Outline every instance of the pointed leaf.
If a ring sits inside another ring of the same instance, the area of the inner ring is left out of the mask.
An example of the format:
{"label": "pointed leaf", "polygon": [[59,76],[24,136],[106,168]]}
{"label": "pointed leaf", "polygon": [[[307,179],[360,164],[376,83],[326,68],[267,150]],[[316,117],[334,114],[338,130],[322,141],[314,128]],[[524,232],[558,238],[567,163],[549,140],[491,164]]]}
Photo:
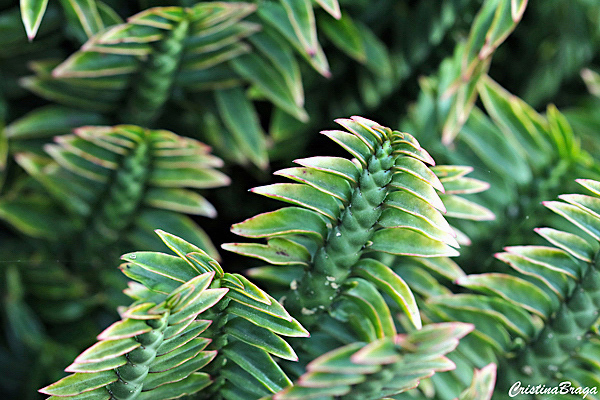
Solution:
{"label": "pointed leaf", "polygon": [[301,184],[270,184],[272,185],[263,186],[251,189],[252,192],[264,195],[264,196],[302,206],[320,213],[333,220],[336,220],[340,212],[340,207],[337,201],[330,196],[322,192],[307,185]]}
{"label": "pointed leaf", "polygon": [[211,382],[210,376],[205,373],[192,373],[185,379],[163,385],[150,391],[143,391],[138,397],[139,400],[162,400],[168,398],[174,398],[185,395],[190,395],[199,391],[208,386]]}
{"label": "pointed leaf", "polygon": [[444,187],[436,175],[422,162],[415,158],[409,157],[399,157],[396,161],[394,168],[396,170],[403,171],[408,173],[422,180],[430,185],[439,191],[444,192]]}
{"label": "pointed leaf", "polygon": [[315,54],[318,43],[316,29],[315,17],[310,0],[299,0],[295,1],[291,0],[281,0],[298,39],[309,55]]}
{"label": "pointed leaf", "polygon": [[373,283],[381,290],[391,297],[406,314],[413,325],[417,329],[421,329],[422,325],[418,307],[412,291],[405,281],[386,265],[373,259],[362,259],[354,268],[354,273]]}
{"label": "pointed leaf", "polygon": [[110,370],[109,371],[105,371],[88,374],[89,373],[78,373],[70,375],[40,390],[41,393],[53,396],[71,396],[90,391],[107,385],[119,379],[117,375],[114,371]]}
{"label": "pointed leaf", "polygon": [[459,254],[456,250],[441,242],[430,238],[416,231],[406,228],[383,228],[375,232],[372,238],[373,244],[369,247],[373,250],[398,255],[410,255],[426,257],[455,256]]}
{"label": "pointed leaf", "polygon": [[335,130],[321,131],[321,133],[327,136],[338,144],[351,154],[351,155],[359,160],[363,167],[367,167],[367,161],[371,155],[371,151],[364,142],[355,135],[343,131]]}
{"label": "pointed leaf", "polygon": [[286,387],[291,385],[292,383],[278,365],[272,359],[268,354],[263,351],[254,348],[240,342],[234,342],[229,344],[220,350],[227,358],[241,367],[248,372],[274,393],[279,391]]}
{"label": "pointed leaf", "polygon": [[249,322],[242,318],[236,318],[227,323],[224,329],[227,333],[244,342],[250,345],[261,349],[269,353],[287,360],[297,361],[298,358],[292,347],[284,340],[270,331],[259,327]]}
{"label": "pointed leaf", "polygon": [[227,308],[228,312],[243,318],[260,327],[266,328],[273,332],[283,336],[300,337],[306,337],[310,336],[307,330],[294,319],[290,320],[282,319],[266,313],[255,308],[249,307],[237,302],[230,302]]}
{"label": "pointed leaf", "polygon": [[223,249],[248,256],[260,259],[276,265],[283,265],[296,264],[307,265],[311,258],[311,254],[304,246],[283,238],[274,237],[269,240],[267,245],[250,243],[227,243],[222,245]]}
{"label": "pointed leaf", "polygon": [[195,338],[177,348],[177,351],[173,351],[156,357],[152,363],[149,370],[150,373],[161,372],[167,371],[180,365],[198,356],[206,346],[210,343],[210,339],[200,338]]}
{"label": "pointed leaf", "polygon": [[455,195],[440,195],[440,196],[446,208],[446,216],[449,217],[479,221],[495,220],[495,215],[488,209],[478,204]]}
{"label": "pointed leaf", "polygon": [[108,339],[112,340],[130,338],[150,331],[153,329],[142,320],[126,319],[112,324],[104,330],[97,336],[98,340],[106,340]]}
{"label": "pointed leaf", "polygon": [[518,277],[499,273],[487,273],[478,275],[471,275],[458,279],[456,283],[471,289],[498,295],[514,304],[521,306],[545,319],[551,315],[553,310],[553,305],[552,301],[547,294],[535,285]]}
{"label": "pointed leaf", "polygon": [[236,224],[232,225],[231,231],[240,236],[256,238],[273,237],[271,236],[294,234],[313,235],[322,238],[326,235],[326,229],[325,220],[313,211],[296,207],[285,207],[272,212],[263,213]]}
{"label": "pointed leaf", "polygon": [[356,165],[350,161],[344,158],[319,156],[294,160],[294,162],[300,165],[313,168],[322,171],[328,172],[346,179],[353,183],[357,182],[360,173]]}
{"label": "pointed leaf", "polygon": [[351,187],[348,181],[333,174],[327,172],[323,172],[312,168],[301,168],[295,167],[293,168],[288,168],[275,172],[274,175],[285,176],[298,182],[305,183],[325,193],[337,198],[345,204],[349,202],[351,195]]}
{"label": "pointed leaf", "polygon": [[338,0],[316,0],[317,3],[335,19],[339,19],[341,16],[340,6],[339,5]]}
{"label": "pointed leaf", "polygon": [[262,169],[266,169],[268,162],[268,158],[266,150],[266,136],[260,125],[256,111],[251,103],[246,97],[241,88],[236,88],[217,90],[215,93],[216,99],[220,114],[226,126],[232,134],[238,145],[248,156],[255,165]]}
{"label": "pointed leaf", "polygon": [[420,198],[433,207],[443,212],[447,211],[440,197],[433,188],[427,183],[411,174],[401,172],[393,175],[390,186],[404,190]]}
{"label": "pointed leaf", "polygon": [[597,240],[600,241],[600,219],[579,207],[556,201],[547,201],[541,203],[546,207],[565,218],[583,230]]}
{"label": "pointed leaf", "polygon": [[375,328],[377,337],[380,338],[395,335],[396,331],[390,311],[383,298],[373,285],[362,279],[356,278],[346,282],[351,285],[350,289],[344,291],[343,296],[347,297],[358,306],[362,313],[362,317],[368,318]]}
{"label": "pointed leaf", "polygon": [[361,34],[359,29],[348,14],[338,14],[337,19],[327,19],[323,18],[318,20],[320,30],[339,48],[349,56],[362,63],[367,62],[367,54]]}
{"label": "pointed leaf", "polygon": [[48,0],[20,0],[21,19],[22,19],[28,37],[30,41],[36,36],[38,30],[47,7]]}
{"label": "pointed leaf", "polygon": [[551,243],[572,255],[572,256],[585,262],[591,262],[596,252],[591,244],[582,238],[574,234],[549,228],[536,228],[533,230]]}

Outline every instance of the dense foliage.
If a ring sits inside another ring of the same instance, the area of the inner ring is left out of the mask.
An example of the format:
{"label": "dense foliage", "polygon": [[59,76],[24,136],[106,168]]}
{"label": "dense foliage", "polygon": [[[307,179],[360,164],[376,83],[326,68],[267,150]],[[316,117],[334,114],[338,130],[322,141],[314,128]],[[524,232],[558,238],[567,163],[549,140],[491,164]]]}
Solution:
{"label": "dense foliage", "polygon": [[375,0],[121,1],[109,0],[0,0],[0,326],[0,391],[5,398],[136,399],[202,398],[209,399],[504,399],[522,389],[516,398],[547,398],[528,389],[541,385],[566,399],[600,399],[600,158],[600,7],[595,0]]}

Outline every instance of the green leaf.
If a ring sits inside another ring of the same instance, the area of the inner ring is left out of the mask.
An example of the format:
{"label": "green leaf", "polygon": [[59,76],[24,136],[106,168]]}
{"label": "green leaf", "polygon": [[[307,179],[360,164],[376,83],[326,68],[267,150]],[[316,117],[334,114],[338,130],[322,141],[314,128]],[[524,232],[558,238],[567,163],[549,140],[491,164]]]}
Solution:
{"label": "green leaf", "polygon": [[257,347],[273,355],[292,361],[297,361],[298,358],[292,347],[284,340],[267,329],[258,327],[242,318],[236,318],[228,322],[224,329],[227,333],[244,342],[252,346]]}
{"label": "green leaf", "polygon": [[252,192],[264,195],[264,196],[302,206],[315,211],[333,220],[338,218],[340,211],[340,207],[337,201],[330,196],[322,192],[307,185],[301,184],[297,184],[279,183],[258,187],[251,189]]}
{"label": "green leaf", "polygon": [[364,348],[365,344],[361,342],[356,342],[333,350],[316,358],[307,365],[306,370],[312,372],[338,373],[343,374],[373,374],[382,368],[378,365],[373,365],[353,363],[351,360],[352,355],[361,349]]}
{"label": "green leaf", "polygon": [[174,256],[158,252],[135,252],[122,255],[121,259],[138,266],[150,272],[175,281],[177,286],[194,278],[198,275],[198,271],[193,268],[189,263],[179,257]]}
{"label": "green leaf", "polygon": [[433,207],[443,212],[447,212],[445,206],[440,197],[436,192],[434,188],[427,183],[411,174],[403,173],[394,174],[390,183],[392,187],[404,190],[420,198]]}
{"label": "green leaf", "polygon": [[598,181],[593,180],[589,179],[576,179],[576,182],[592,192],[595,196],[600,196],[600,182]]}
{"label": "green leaf", "polygon": [[194,318],[199,314],[214,306],[217,303],[228,293],[228,289],[206,289],[200,293],[200,295],[192,302],[180,311],[170,315],[168,319],[169,325],[176,325],[190,318]]}
{"label": "green leaf", "polygon": [[475,369],[471,385],[460,394],[458,400],[491,400],[496,382],[496,374],[497,368],[496,364],[490,364],[479,370]]}
{"label": "green leaf", "polygon": [[483,313],[493,316],[506,328],[521,337],[527,340],[536,336],[537,329],[532,320],[531,315],[522,308],[511,303],[503,299],[485,295],[465,294],[452,294],[431,298],[426,301],[432,304],[439,304],[450,307],[457,307],[463,309],[479,310]]}
{"label": "green leaf", "polygon": [[344,158],[336,157],[317,156],[313,157],[294,160],[294,162],[305,167],[310,167],[321,171],[328,172],[346,179],[353,183],[356,183],[360,174],[358,167],[353,163],[351,161]]}
{"label": "green leaf", "polygon": [[431,167],[431,170],[437,175],[440,180],[445,186],[446,182],[450,182],[461,178],[473,171],[473,167],[469,166],[447,165],[436,165]]}
{"label": "green leaf", "polygon": [[126,319],[114,323],[101,332],[98,336],[98,340],[112,340],[130,338],[150,331],[153,329],[142,320]]}
{"label": "green leaf", "polygon": [[126,339],[106,340],[98,342],[90,347],[79,355],[75,360],[76,363],[96,362],[118,357],[127,353],[141,346],[142,345],[133,338],[124,338]]}
{"label": "green leaf", "polygon": [[481,291],[485,293],[498,295],[503,298],[514,304],[522,307],[538,315],[546,320],[553,312],[553,303],[549,296],[541,289],[529,282],[517,277],[500,273],[485,273],[485,274],[465,276],[457,280],[456,283],[471,289]]}
{"label": "green leaf", "polygon": [[343,296],[348,298],[357,305],[362,312],[362,317],[368,318],[375,328],[376,334],[378,338],[395,335],[396,331],[390,311],[383,298],[371,283],[359,278],[355,278],[347,280],[346,284],[351,285],[350,288],[342,292]]}
{"label": "green leaf", "polygon": [[418,307],[412,291],[405,281],[386,265],[373,259],[362,259],[353,269],[354,273],[371,282],[381,290],[391,297],[406,314],[413,325],[417,329],[421,329],[422,325]]}
{"label": "green leaf", "polygon": [[169,398],[174,398],[185,395],[190,395],[199,391],[208,386],[212,382],[209,374],[196,372],[191,374],[186,378],[181,380],[163,385],[148,391],[142,391],[138,397],[139,400],[161,400]]}
{"label": "green leaf", "polygon": [[146,392],[151,392],[158,387],[175,382],[181,381],[205,366],[213,360],[216,355],[216,351],[207,351],[199,353],[200,355],[176,367],[164,372],[149,373],[143,383],[143,390]]}
{"label": "green leaf", "polygon": [[64,12],[70,17],[71,21],[76,20],[83,30],[88,38],[89,38],[104,29],[104,24],[99,11],[97,2],[93,0],[68,0],[62,1]]}
{"label": "green leaf", "polygon": [[384,228],[376,231],[371,239],[373,243],[369,248],[373,250],[398,255],[409,255],[427,257],[454,256],[460,255],[457,251],[444,243],[430,238],[416,231],[406,228]]}
{"label": "green leaf", "polygon": [[276,105],[300,121],[304,122],[308,121],[308,115],[301,104],[297,104],[297,94],[287,85],[285,76],[281,74],[268,63],[263,60],[256,54],[252,53],[243,55],[232,60],[230,64],[237,73],[250,81],[258,88],[260,93],[266,97]]}
{"label": "green leaf", "polygon": [[288,17],[294,29],[296,35],[303,47],[309,55],[315,54],[318,43],[316,28],[315,17],[310,0],[299,0],[295,1],[291,0],[282,0],[281,2],[285,9]]}
{"label": "green leaf", "polygon": [[107,385],[117,380],[118,376],[114,371],[110,370],[88,374],[89,373],[78,373],[70,375],[44,388],[39,390],[42,393],[53,396],[71,396],[90,391]]}
{"label": "green leaf", "polygon": [[212,188],[230,185],[230,178],[222,173],[218,171],[211,169],[185,168],[166,168],[153,168],[149,178],[149,183],[161,187],[165,187],[176,188],[181,187],[204,188]]}
{"label": "green leaf", "polygon": [[149,188],[145,193],[144,202],[150,206],[182,213],[200,215],[213,218],[216,217],[216,209],[202,196],[195,192],[189,190],[177,188]]}
{"label": "green leaf", "polygon": [[495,220],[495,215],[488,209],[478,204],[455,195],[443,194],[440,197],[446,208],[446,217],[449,217],[479,221]]}
{"label": "green leaf", "polygon": [[[130,240],[135,244],[143,248],[154,248],[161,245],[161,241],[151,232],[158,229],[158,231],[171,231],[176,232],[190,242],[196,243],[205,250],[187,243],[191,252],[209,253],[211,257],[215,258],[219,257],[218,253],[207,234],[195,223],[187,216],[168,211],[152,209],[144,209],[140,213],[135,222],[137,229],[131,233]],[[186,254],[178,254],[183,258]],[[207,271],[198,271],[200,273]]]}
{"label": "green leaf", "polygon": [[457,248],[459,247],[459,245],[455,238],[455,232],[449,233],[440,229],[435,225],[424,219],[407,212],[394,208],[388,208],[383,211],[378,222],[381,227],[388,228],[395,228],[399,227],[412,229],[419,232],[432,239],[440,241]]}
{"label": "green leaf", "polygon": [[296,264],[307,265],[311,258],[311,255],[305,247],[290,240],[276,237],[268,240],[268,245],[249,243],[231,243],[223,244],[222,248],[226,250],[263,260],[276,265],[285,265]]}
{"label": "green leaf", "polygon": [[266,136],[260,125],[256,112],[252,104],[246,97],[241,88],[224,89],[215,91],[215,95],[220,114],[225,124],[234,137],[236,142],[253,163],[263,170],[268,166],[268,157],[266,149]]}
{"label": "green leaf", "polygon": [[29,40],[31,41],[36,35],[47,7],[48,0],[20,0],[21,19],[23,23]]}
{"label": "green leaf", "polygon": [[395,161],[394,169],[398,171],[403,171],[408,173],[422,180],[426,183],[430,185],[434,188],[444,193],[444,187],[434,172],[429,169],[424,163],[415,158],[409,157],[400,157]]}
{"label": "green leaf", "polygon": [[364,46],[363,39],[359,29],[348,14],[340,15],[336,19],[324,18],[318,20],[319,27],[323,32],[334,44],[348,55],[361,63],[367,63],[367,52]]}
{"label": "green leaf", "polygon": [[176,349],[178,351],[173,351],[156,357],[152,363],[149,370],[149,373],[164,372],[176,367],[198,356],[210,342],[210,339],[200,338],[194,338]]}
{"label": "green leaf", "polygon": [[385,200],[384,204],[388,207],[397,209],[413,215],[424,220],[434,227],[450,235],[455,235],[454,231],[450,226],[442,214],[428,202],[421,197],[407,190],[400,190],[389,193]]}
{"label": "green leaf", "polygon": [[563,194],[558,196],[558,198],[570,204],[574,205],[591,214],[596,218],[600,219],[600,199],[595,197],[585,195],[577,194]]}
{"label": "green leaf", "polygon": [[549,228],[535,228],[534,231],[556,246],[570,254],[574,257],[585,262],[591,262],[596,251],[590,243],[582,238],[574,234]]}
{"label": "green leaf", "polygon": [[108,121],[106,118],[96,113],[80,110],[75,111],[74,109],[56,105],[50,105],[33,110],[24,116],[14,121],[6,127],[5,133],[9,139],[19,139],[45,137],[67,134],[74,128],[84,125],[105,125]]}
{"label": "green leaf", "polygon": [[227,308],[228,312],[243,318],[256,325],[267,329],[273,332],[284,336],[299,337],[308,337],[309,335],[308,331],[294,319],[290,320],[280,318],[264,312],[255,308],[250,307],[237,302],[230,302]]}
{"label": "green leaf", "polygon": [[600,241],[600,219],[579,207],[556,201],[547,201],[541,203],[546,207],[565,218],[583,230],[597,240]]}
{"label": "green leaf", "polygon": [[283,235],[299,234],[315,236],[320,238],[324,238],[327,232],[325,222],[323,218],[313,211],[302,208],[294,207],[286,207],[278,210],[257,215],[239,223],[232,225],[231,231],[236,234],[244,237],[261,238]]}
{"label": "green leaf", "polygon": [[527,258],[522,256],[518,253],[497,253],[495,257],[508,264],[517,271],[525,275],[533,277],[536,280],[543,284],[548,288],[562,301],[563,301],[572,281],[569,277],[562,272],[539,263],[534,262]]}
{"label": "green leaf", "polygon": [[325,193],[335,197],[345,204],[349,202],[352,188],[347,180],[330,173],[311,168],[301,168],[295,167],[281,170],[275,172],[274,175],[284,176],[298,182],[305,183]]}
{"label": "green leaf", "polygon": [[338,0],[316,0],[317,3],[335,19],[339,19],[341,16],[340,6],[339,5]]}
{"label": "green leaf", "polygon": [[301,74],[299,66],[292,52],[287,43],[282,39],[278,33],[273,31],[268,25],[263,25],[262,31],[251,36],[249,40],[263,54],[280,73],[285,81],[288,88],[293,97],[295,104],[299,107],[304,106],[304,93]]}
{"label": "green leaf", "polygon": [[530,246],[513,246],[507,247],[504,249],[510,253],[516,254],[538,264],[542,265],[547,268],[560,272],[576,280],[580,279],[585,269],[584,265],[571,258],[567,252],[553,247],[541,246]]}
{"label": "green leaf", "polygon": [[365,143],[356,135],[344,131],[334,130],[328,130],[320,132],[333,140],[347,151],[354,157],[358,159],[365,168],[368,160],[371,155],[371,151]]}
{"label": "green leaf", "polygon": [[489,189],[490,185],[489,183],[477,179],[462,177],[464,178],[455,179],[448,181],[444,181],[444,193],[448,195],[459,194],[467,194],[478,193]]}
{"label": "green leaf", "polygon": [[202,320],[192,320],[190,319],[188,324],[184,323],[178,324],[173,326],[167,327],[164,333],[164,340],[158,348],[156,354],[159,356],[171,352],[184,345],[204,332],[210,325],[212,321]]}
{"label": "green leaf", "polygon": [[227,358],[241,367],[248,372],[274,393],[279,391],[286,387],[293,384],[281,369],[266,352],[262,351],[237,341],[226,345],[221,351]]}
{"label": "green leaf", "polygon": [[315,70],[325,77],[330,77],[331,75],[326,57],[318,41],[314,44],[316,47],[314,53],[310,53],[301,40],[296,34],[295,28],[287,15],[286,10],[281,4],[274,2],[263,2],[258,9],[258,14],[264,22],[272,26],[281,33],[284,38],[308,61]]}

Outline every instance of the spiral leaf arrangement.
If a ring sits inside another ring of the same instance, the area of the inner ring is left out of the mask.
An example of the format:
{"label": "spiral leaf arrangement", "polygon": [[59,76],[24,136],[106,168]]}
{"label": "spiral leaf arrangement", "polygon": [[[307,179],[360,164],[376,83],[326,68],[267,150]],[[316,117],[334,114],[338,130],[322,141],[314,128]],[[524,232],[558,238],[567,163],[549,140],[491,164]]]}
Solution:
{"label": "spiral leaf arrangement", "polygon": [[[55,137],[56,143],[44,147],[52,159],[32,153],[20,153],[17,158],[21,166],[49,192],[69,213],[76,222],[75,226],[85,228],[83,239],[87,248],[96,253],[117,242],[126,231],[140,242],[148,242],[145,226],[172,226],[189,225],[187,235],[199,240],[203,247],[216,254],[206,234],[197,226],[192,225],[181,212],[214,217],[216,211],[200,194],[186,188],[209,188],[228,184],[229,178],[213,168],[222,165],[222,161],[209,153],[209,148],[196,140],[185,138],[163,130],[149,130],[133,125],[120,125],[112,127],[83,127],[76,129],[74,134]],[[36,216],[19,215],[9,216],[7,211],[6,218],[18,227],[25,227],[36,222],[31,220]],[[47,230],[40,231],[39,236],[56,239],[56,232],[49,225]],[[17,206],[19,199],[10,204],[2,207]]]}
{"label": "spiral leaf arrangement", "polygon": [[240,275],[224,273],[220,265],[199,248],[178,237],[157,230],[160,238],[176,255],[153,252],[138,252],[126,254],[122,257],[126,262],[120,267],[124,274],[137,282],[131,283],[126,293],[135,300],[131,306],[120,310],[122,320],[110,326],[98,336],[99,342],[82,353],[65,371],[75,373],[40,390],[52,398],[131,399],[174,398],[204,390],[205,398],[219,395],[226,399],[243,398],[256,398],[277,392],[292,383],[271,358],[271,354],[291,360],[298,359],[293,350],[280,336],[306,337],[309,333],[271,297]]}
{"label": "spiral leaf arrangement", "polygon": [[[284,169],[276,173],[300,183],[283,183],[255,188],[253,192],[290,203],[294,206],[259,215],[233,226],[232,231],[242,236],[267,239],[267,244],[236,243],[222,245],[225,249],[264,260],[275,265],[300,265],[309,266],[299,278],[291,283],[293,292],[291,303],[309,326],[313,325],[322,311],[327,310],[340,293],[342,286],[348,284],[357,295],[348,295],[349,299],[361,298],[365,292],[376,288],[393,293],[394,298],[398,300],[415,328],[420,328],[421,324],[412,295],[400,277],[383,264],[372,258],[364,258],[363,254],[381,252],[399,255],[413,255],[429,257],[459,254],[453,247],[458,247],[454,233],[442,215],[446,208],[435,190],[444,191],[438,177],[426,166],[434,164],[433,159],[410,134],[393,131],[365,118],[354,117],[336,121],[348,131],[335,130],[322,132],[355,157],[353,161],[336,157],[313,157],[295,161],[302,167]],[[372,326],[378,337],[396,332],[392,325],[378,321]],[[386,286],[391,278],[398,285]]]}
{"label": "spiral leaf arrangement", "polygon": [[[477,333],[462,341],[450,358],[463,367],[491,362],[498,363],[504,372],[498,383],[495,396],[506,398],[510,386],[519,380],[523,387],[543,384],[549,387],[557,386],[560,382],[569,381],[574,391],[597,387],[600,383],[594,371],[599,364],[597,323],[600,306],[600,279],[597,256],[600,238],[600,182],[582,178],[577,182],[590,191],[593,195],[567,194],[559,196],[561,201],[544,202],[545,206],[574,225],[576,229],[562,230],[546,227],[534,230],[552,245],[509,246],[495,257],[511,267],[506,273],[494,272],[460,276],[455,283],[475,292],[431,296],[422,309],[435,321],[456,320],[475,324]],[[455,394],[460,386],[457,382],[458,373],[435,376],[432,381],[440,388],[454,387]],[[589,398],[599,398],[592,392]]]}

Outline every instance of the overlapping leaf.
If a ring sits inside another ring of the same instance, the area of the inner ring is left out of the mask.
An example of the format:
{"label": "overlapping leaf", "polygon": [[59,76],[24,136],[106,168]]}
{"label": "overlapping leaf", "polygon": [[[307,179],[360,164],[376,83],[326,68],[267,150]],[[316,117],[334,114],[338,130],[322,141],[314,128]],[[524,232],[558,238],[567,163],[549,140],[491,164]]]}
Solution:
{"label": "overlapping leaf", "polygon": [[382,398],[395,395],[417,386],[420,380],[429,376],[436,372],[454,368],[453,363],[444,356],[456,347],[458,340],[468,333],[472,328],[469,324],[451,323],[428,325],[418,332],[387,337],[368,343],[354,343],[326,353],[310,362],[306,367],[307,372],[298,379],[294,386],[276,394],[271,398],[282,400],[352,398]]}
{"label": "overlapping leaf", "polygon": [[[545,202],[546,206],[581,229],[578,234],[547,228],[540,228],[535,231],[555,246],[511,246],[495,256],[511,266],[511,273],[487,273],[460,277],[456,282],[465,287],[488,295],[457,294],[429,298],[427,310],[442,320],[456,320],[473,323],[476,327],[475,336],[483,343],[506,361],[503,367],[511,372],[501,379],[497,390],[505,390],[516,379],[532,383],[538,381],[547,385],[568,378],[582,386],[589,367],[576,361],[570,362],[574,351],[597,334],[590,332],[597,319],[596,309],[600,304],[599,286],[600,274],[594,261],[598,239],[594,226],[600,219],[594,210],[598,199],[598,181],[578,180],[580,184],[590,189],[593,195],[572,194],[559,196],[562,201]],[[475,343],[466,342],[457,349],[474,363]],[[512,339],[516,335],[525,343],[520,345]]]}
{"label": "overlapping leaf", "polygon": [[[156,231],[161,239],[176,255],[151,252],[139,252],[126,254],[122,257],[126,262],[120,267],[124,274],[142,285],[132,284],[126,293],[136,300],[131,306],[120,310],[122,320],[111,325],[98,336],[99,342],[82,353],[66,370],[73,374],[41,390],[43,393],[58,397],[77,397],[85,393],[100,398],[113,396],[117,398],[175,398],[184,393],[194,393],[216,382],[210,391],[220,390],[227,386],[232,395],[222,395],[226,399],[239,397],[250,384],[263,386],[264,395],[282,390],[291,383],[277,364],[272,360],[271,355],[291,360],[298,359],[294,351],[279,335],[301,337],[309,333],[274,299],[240,275],[224,273],[219,264],[199,248],[178,237],[162,231]],[[216,356],[218,360],[228,359],[226,363],[217,362],[215,367],[210,364]],[[247,380],[249,374],[253,383]]]}
{"label": "overlapping leaf", "polygon": [[[245,237],[266,238],[268,244],[236,243],[223,245],[225,249],[261,259],[276,265],[309,265],[310,279],[307,274],[299,281],[297,310],[310,319],[318,306],[322,309],[342,292],[344,301],[352,303],[367,315],[377,337],[393,335],[395,330],[385,303],[379,295],[379,291],[386,292],[406,313],[413,326],[420,328],[421,324],[416,304],[409,288],[399,276],[385,265],[360,255],[373,251],[395,254],[431,257],[457,254],[453,247],[458,247],[454,232],[442,215],[445,208],[436,191],[444,189],[438,177],[426,164],[434,164],[429,155],[410,134],[390,130],[363,118],[355,117],[336,121],[348,130],[324,131],[323,133],[354,156],[354,161],[331,157],[314,157],[296,161],[301,167],[284,169],[276,173],[299,183],[275,184],[252,189],[257,193],[293,204],[294,206],[259,215],[233,226],[232,231]],[[362,279],[348,279],[354,270]],[[486,187],[477,181],[476,190]]]}
{"label": "overlapping leaf", "polygon": [[[115,241],[124,230],[134,228],[134,239],[145,233],[147,225],[168,227],[181,221],[188,225],[186,234],[197,239],[206,250],[212,247],[201,229],[184,216],[175,213],[187,213],[214,217],[215,209],[205,198],[188,188],[209,188],[228,184],[229,178],[213,168],[222,165],[222,161],[211,154],[207,146],[195,140],[178,136],[168,131],[148,130],[133,125],[121,125],[113,127],[83,127],[76,129],[74,134],[57,136],[54,144],[45,145],[45,149],[52,159],[31,153],[21,153],[16,156],[17,161],[35,179],[69,212],[76,223],[73,228],[83,229],[82,223],[87,225],[85,231],[91,241],[102,246]],[[15,212],[24,199],[3,200],[3,213],[13,210],[7,219],[23,229],[36,225],[32,219],[35,215],[20,214]],[[35,129],[36,121],[30,119],[27,123],[15,124],[10,132],[18,132],[24,134]],[[38,236],[56,237],[56,226],[39,224],[42,219],[37,224]],[[46,197],[45,202],[53,203]]]}

